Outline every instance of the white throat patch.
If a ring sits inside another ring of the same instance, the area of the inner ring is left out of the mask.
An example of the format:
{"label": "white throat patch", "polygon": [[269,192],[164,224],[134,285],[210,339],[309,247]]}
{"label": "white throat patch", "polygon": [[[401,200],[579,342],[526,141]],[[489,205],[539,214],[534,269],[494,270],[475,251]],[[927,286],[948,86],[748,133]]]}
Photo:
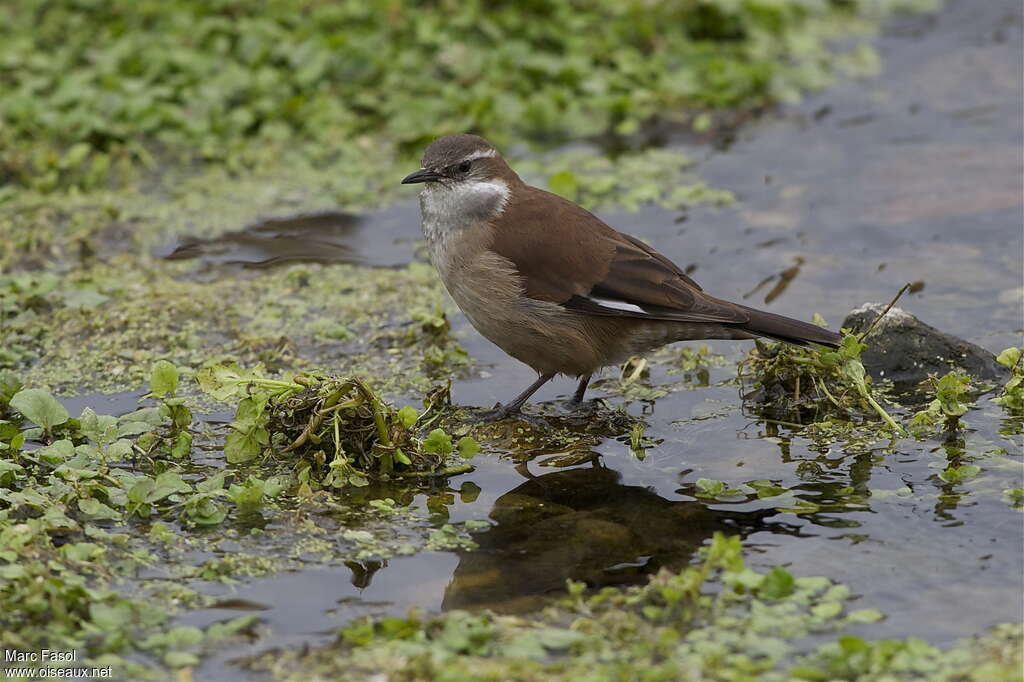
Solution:
{"label": "white throat patch", "polygon": [[446,185],[439,183],[428,184],[420,194],[421,208],[425,232],[432,230],[447,232],[465,228],[493,219],[503,211],[510,195],[508,184],[500,179],[486,181],[472,180]]}
{"label": "white throat patch", "polygon": [[507,183],[498,179],[486,181],[464,181],[449,185],[438,183],[428,184],[420,194],[422,226],[434,264],[442,271],[448,271],[452,243],[462,231],[482,226],[502,213],[509,199],[510,191]]}

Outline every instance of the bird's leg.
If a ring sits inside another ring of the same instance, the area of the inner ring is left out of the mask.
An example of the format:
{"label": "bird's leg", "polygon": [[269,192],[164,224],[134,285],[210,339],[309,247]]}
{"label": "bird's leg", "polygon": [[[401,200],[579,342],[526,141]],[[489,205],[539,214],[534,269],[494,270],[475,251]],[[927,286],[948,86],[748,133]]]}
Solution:
{"label": "bird's leg", "polygon": [[572,398],[568,403],[569,407],[576,408],[582,403],[585,392],[591,379],[592,375],[590,374],[580,377],[579,383],[575,392]]}
{"label": "bird's leg", "polygon": [[489,421],[503,419],[513,414],[518,412],[523,405],[537,390],[554,377],[554,374],[543,374],[532,384],[509,403],[505,405],[498,404],[493,410],[489,411],[482,416]]}

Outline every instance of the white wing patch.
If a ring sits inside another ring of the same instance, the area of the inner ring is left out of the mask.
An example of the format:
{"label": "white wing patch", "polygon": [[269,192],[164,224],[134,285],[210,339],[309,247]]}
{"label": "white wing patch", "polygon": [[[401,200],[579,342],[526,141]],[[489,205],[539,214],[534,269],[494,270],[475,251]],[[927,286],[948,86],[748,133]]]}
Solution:
{"label": "white wing patch", "polygon": [[618,300],[606,299],[591,296],[587,299],[603,308],[642,314],[647,313],[644,309],[637,305]]}

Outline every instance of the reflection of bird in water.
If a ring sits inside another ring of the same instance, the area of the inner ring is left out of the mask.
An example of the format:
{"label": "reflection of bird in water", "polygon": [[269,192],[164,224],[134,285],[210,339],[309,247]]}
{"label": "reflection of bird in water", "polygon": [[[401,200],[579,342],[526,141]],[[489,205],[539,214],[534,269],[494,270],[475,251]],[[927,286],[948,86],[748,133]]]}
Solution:
{"label": "reflection of bird in water", "polygon": [[537,608],[542,597],[564,591],[566,578],[585,582],[592,588],[642,581],[642,577],[663,567],[679,570],[689,563],[698,548],[717,531],[743,535],[764,527],[763,519],[776,511],[734,512],[712,510],[700,502],[666,500],[647,487],[621,485],[619,472],[599,466],[554,471],[531,479],[497,499],[490,516],[498,525],[474,537],[480,548],[459,553],[460,561],[444,594],[443,608],[490,608],[503,612],[522,612]]}
{"label": "reflection of bird in water", "polygon": [[248,226],[241,230],[226,233],[210,239],[186,237],[173,246],[173,250],[164,249],[159,255],[170,261],[201,257],[205,264],[237,263],[255,267],[264,267],[290,262],[359,263],[363,261],[356,252],[357,235],[362,219],[358,215],[329,211],[296,215],[292,217],[267,219]]}

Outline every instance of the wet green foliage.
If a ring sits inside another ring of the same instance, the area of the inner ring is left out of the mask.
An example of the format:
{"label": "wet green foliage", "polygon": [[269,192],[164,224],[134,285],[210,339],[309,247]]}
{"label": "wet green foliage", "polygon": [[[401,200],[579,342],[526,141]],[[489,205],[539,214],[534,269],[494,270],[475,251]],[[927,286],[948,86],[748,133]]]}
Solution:
{"label": "wet green foliage", "polygon": [[[162,553],[196,542],[189,530],[253,518],[315,497],[301,465],[279,476],[267,475],[268,468],[239,471],[195,466],[192,448],[194,429],[191,412],[177,393],[181,386],[179,370],[170,362],[159,361],[151,368],[147,406],[119,417],[84,410],[74,418],[46,389],[24,388],[11,374],[0,375],[0,599],[0,644],[23,650],[50,648],[76,649],[93,661],[107,661],[128,678],[139,679],[152,674],[154,662],[172,668],[194,666],[202,653],[251,628],[257,618],[249,615],[202,629],[168,626],[168,612],[147,601],[147,587],[133,587],[128,595],[110,588],[109,583],[162,560]],[[359,415],[357,401],[375,401],[389,429],[390,455],[397,458],[399,439],[416,462],[462,461],[480,450],[473,438],[454,439],[437,427],[422,439],[410,435],[415,425],[427,429],[431,423],[411,407],[396,413],[359,382],[306,377],[306,385],[272,381],[237,369],[206,378],[221,395],[245,388],[248,400],[260,397],[256,384],[287,396],[293,416],[305,408],[295,398],[315,387],[325,399],[310,402],[322,409],[334,394],[341,425],[350,426]],[[411,553],[420,545],[439,550],[474,547],[464,528],[445,524],[418,540],[402,532],[347,528],[340,533],[353,557]],[[240,575],[256,575],[277,569],[286,558],[241,552],[198,565],[172,564],[169,570],[180,578],[233,581]],[[370,505],[386,523],[408,522],[409,512],[388,498]],[[173,603],[200,599],[183,585],[166,584]],[[336,544],[312,536],[302,541],[322,552]],[[136,662],[119,657],[131,651]],[[346,445],[357,441],[347,431]],[[329,476],[341,473],[327,466]]]}
{"label": "wet green foliage", "polygon": [[[676,574],[663,569],[642,586],[622,588],[608,587],[589,595],[584,584],[569,582],[567,596],[532,619],[452,611],[438,616],[366,619],[341,629],[335,645],[306,653],[280,652],[254,660],[254,668],[271,671],[277,679],[297,680],[320,679],[357,680],[376,676],[405,680],[493,679],[498,680],[663,680],[704,679],[745,681],[808,680],[1011,679],[1020,665],[1021,628],[1012,626],[1001,628],[977,645],[970,643],[946,653],[917,639],[868,642],[846,631],[884,618],[874,609],[847,610],[850,590],[823,577],[795,577],[782,566],[760,573],[745,566],[739,540],[717,534],[702,552],[702,561]],[[799,654],[792,642],[812,634],[835,638],[809,653]],[[973,676],[980,664],[988,677]]]}
{"label": "wet green foliage", "polygon": [[782,343],[757,340],[755,348],[741,364],[739,377],[754,388],[747,397],[764,405],[774,418],[802,423],[819,422],[830,416],[837,416],[847,420],[866,414],[877,415],[894,436],[904,431],[879,404],[874,395],[871,379],[866,373],[859,356],[867,347],[859,335],[846,333],[838,349],[800,347]]}
{"label": "wet green foliage", "polygon": [[[225,497],[223,474],[193,484],[185,480],[173,461],[188,457],[191,446],[191,413],[176,394],[179,373],[171,363],[159,362],[151,370],[150,395],[159,403],[119,417],[99,414],[86,407],[76,419],[45,389],[19,388],[10,375],[5,375],[0,403],[0,522],[0,641],[7,647],[29,650],[48,648],[78,649],[92,657],[139,648],[171,668],[192,664],[206,643],[232,635],[252,625],[252,616],[213,626],[206,632],[191,627],[183,640],[181,629],[162,630],[168,614],[103,585],[120,573],[156,560],[144,546],[130,543],[126,534],[109,532],[104,526],[154,518],[177,519],[186,526],[221,523],[228,511],[217,499]],[[120,674],[143,677],[146,666],[116,658],[90,660],[116,663]],[[228,495],[240,507],[245,500]]]}
{"label": "wet green foliage", "polygon": [[150,395],[159,403],[118,417],[99,414],[86,406],[78,418],[71,418],[65,408],[46,390],[34,388],[20,389],[7,403],[8,419],[0,424],[0,446],[6,451],[0,467],[4,473],[0,499],[10,515],[45,514],[55,523],[77,527],[77,521],[96,520],[121,521],[131,518],[178,518],[187,525],[209,525],[223,522],[228,510],[216,499],[224,497],[224,474],[193,484],[185,481],[176,461],[188,460],[192,445],[192,413],[181,398],[176,397],[178,369],[164,360],[153,366]]}
{"label": "wet green foliage", "polygon": [[998,362],[1011,370],[1011,376],[994,402],[1003,406],[1012,414],[1019,416],[1024,416],[1024,359],[1024,348],[1011,347],[1004,350],[996,357]]}
{"label": "wet green foliage", "polygon": [[370,153],[379,145],[411,149],[444,132],[477,130],[506,141],[527,138],[547,140],[607,133],[629,134],[651,119],[691,120],[695,112],[725,108],[754,108],[826,84],[836,71],[859,71],[876,66],[874,54],[865,46],[838,58],[829,40],[870,28],[879,16],[898,8],[933,4],[919,0],[856,1],[839,3],[753,0],[742,2],[545,2],[493,5],[475,2],[256,2],[252,0],[164,3],[157,0],[57,3],[34,0],[0,6],[0,150],[0,176],[44,190],[71,185],[88,188],[105,183],[111,175],[127,178],[139,164],[153,166],[159,153],[237,162],[244,145],[276,146],[286,142],[336,146],[342,141]]}
{"label": "wet green foliage", "polygon": [[954,431],[962,425],[961,417],[966,413],[973,402],[974,390],[969,376],[961,370],[954,370],[939,378],[932,377],[929,381],[931,394],[935,396],[924,410],[916,412],[908,422],[908,426],[915,435],[924,435],[939,427],[948,432]]}
{"label": "wet green foliage", "polygon": [[427,397],[423,414],[408,406],[396,411],[359,379],[306,373],[286,381],[267,378],[260,366],[247,370],[234,363],[204,367],[196,376],[204,393],[219,401],[237,401],[236,414],[223,448],[228,463],[244,463],[261,456],[293,456],[297,461],[298,480],[306,495],[321,487],[366,486],[367,476],[386,477],[394,475],[443,474],[469,470],[465,465],[452,466],[452,458],[469,459],[480,450],[478,443],[466,435],[455,444],[447,432],[437,427],[421,439],[415,435],[439,419],[439,409],[451,403],[447,386]]}

